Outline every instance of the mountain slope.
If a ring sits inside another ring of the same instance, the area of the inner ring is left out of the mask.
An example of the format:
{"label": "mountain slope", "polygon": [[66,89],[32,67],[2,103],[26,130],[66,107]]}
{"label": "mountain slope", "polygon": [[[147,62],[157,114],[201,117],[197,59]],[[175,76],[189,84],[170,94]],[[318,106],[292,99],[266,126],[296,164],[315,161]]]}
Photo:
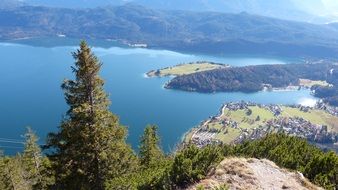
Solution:
{"label": "mountain slope", "polygon": [[338,29],[329,25],[317,25],[305,23],[288,21],[253,15],[245,13],[235,14],[208,12],[168,11],[160,11],[130,4],[123,6],[88,9],[68,9],[25,6],[10,10],[4,9],[0,10],[0,40],[33,37],[52,37],[61,34],[76,38],[113,39],[133,43],[146,43],[151,47],[157,47],[183,51],[188,51],[219,54],[230,53],[262,53],[274,55],[321,56],[338,56]]}
{"label": "mountain slope", "polygon": [[0,0],[0,9],[8,9],[17,7],[25,5],[26,4],[21,1],[17,0]]}
{"label": "mountain slope", "polygon": [[300,173],[291,172],[280,168],[270,161],[265,159],[261,160],[256,159],[234,158],[227,158],[219,164],[217,168],[210,172],[207,178],[192,186],[186,189],[191,190],[195,190],[202,187],[206,189],[210,189],[224,185],[231,189],[259,189],[266,190],[273,189],[277,190],[286,189],[302,190],[311,189],[311,190],[322,189],[312,184]]}
{"label": "mountain slope", "polygon": [[213,11],[231,13],[239,13],[244,11],[249,13],[278,18],[310,22],[320,22],[320,23],[332,21],[336,18],[334,15],[337,7],[333,1],[325,0],[309,0],[304,2],[303,0],[273,0],[269,1],[265,0],[190,0],[169,0],[171,1],[163,0],[98,0],[94,1],[88,0],[74,0],[70,1],[64,0],[21,0],[27,4],[36,5],[69,8],[92,8],[100,6],[115,5],[120,5],[131,2],[146,6],[150,8],[169,10],[178,10],[201,11]]}
{"label": "mountain slope", "polygon": [[66,0],[47,0],[49,1],[43,0],[22,0],[26,3],[30,5],[46,6],[64,8],[93,8],[101,6],[114,5],[121,5],[125,3],[127,1],[123,0],[94,0],[96,1],[90,0],[70,0],[72,1]]}

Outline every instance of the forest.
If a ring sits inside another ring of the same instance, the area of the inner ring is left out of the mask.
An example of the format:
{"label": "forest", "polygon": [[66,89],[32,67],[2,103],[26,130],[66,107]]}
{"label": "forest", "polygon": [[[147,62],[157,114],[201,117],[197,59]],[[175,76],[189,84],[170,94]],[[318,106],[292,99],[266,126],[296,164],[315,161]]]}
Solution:
{"label": "forest", "polygon": [[336,69],[332,69],[328,74],[327,81],[333,86],[326,86],[328,87],[320,86],[316,85],[311,88],[315,93],[314,94],[315,96],[320,98],[324,100],[326,102],[332,105],[337,106],[338,106],[338,72]]}
{"label": "forest", "polygon": [[326,97],[335,94],[334,90],[338,84],[338,74],[337,70],[338,66],[332,63],[328,63],[324,63],[308,64],[309,63],[297,64],[271,65],[263,65],[239,67],[233,67],[222,69],[218,69],[190,74],[176,77],[167,83],[166,88],[183,90],[188,91],[194,91],[207,93],[218,92],[230,92],[235,91],[248,92],[246,93],[261,91],[264,87],[283,88],[292,85],[299,86],[299,79],[319,80],[326,81],[334,86],[332,87],[326,87],[314,86],[312,89],[318,91],[314,94],[318,97]]}
{"label": "forest", "polygon": [[[309,144],[306,140],[281,134],[270,134],[258,140],[245,142],[239,145],[210,145],[203,148],[198,148],[188,143],[181,146],[175,152],[164,153],[161,148],[158,127],[152,124],[146,127],[140,139],[138,151],[134,151],[126,141],[127,129],[120,124],[118,117],[109,111],[110,102],[108,96],[104,90],[104,81],[99,75],[102,64],[92,52],[84,40],[77,51],[73,53],[75,64],[72,68],[75,77],[71,80],[65,80],[61,85],[69,108],[59,127],[57,132],[50,133],[44,146],[38,144],[38,138],[32,129],[28,128],[25,136],[26,140],[23,152],[13,156],[9,156],[2,153],[0,157],[0,189],[6,190],[15,189],[39,190],[43,189],[66,190],[142,189],[146,190],[153,189],[174,189],[183,188],[204,178],[210,170],[226,157],[234,156],[241,157],[267,158],[282,167],[302,172],[310,181],[327,189],[334,189],[338,187],[338,155],[333,152],[327,152]],[[313,78],[318,75],[312,72]]]}

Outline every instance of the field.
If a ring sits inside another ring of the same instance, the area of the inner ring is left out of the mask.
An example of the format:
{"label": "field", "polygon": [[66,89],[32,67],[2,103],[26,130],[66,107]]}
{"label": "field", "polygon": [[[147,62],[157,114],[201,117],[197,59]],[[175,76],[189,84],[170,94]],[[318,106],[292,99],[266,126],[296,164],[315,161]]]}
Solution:
{"label": "field", "polygon": [[194,63],[182,64],[175,66],[166,68],[154,71],[151,71],[146,74],[150,77],[159,76],[157,77],[172,76],[177,76],[195,73],[198,72],[206,71],[215,69],[219,68],[223,68],[228,67],[227,65],[219,64],[208,62],[198,62]]}
{"label": "field", "polygon": [[[241,133],[241,131],[245,131],[250,132],[255,128],[259,128],[261,126],[267,121],[274,118],[273,113],[268,110],[264,108],[261,108],[257,106],[249,106],[251,112],[249,115],[248,110],[241,109],[236,111],[232,111],[228,109],[223,109],[223,113],[220,119],[220,121],[215,121],[208,124],[209,128],[223,129],[223,131],[222,131],[216,135],[216,139],[220,140],[225,143],[230,143],[236,139]],[[223,120],[229,120],[233,121],[237,123],[237,128],[234,128],[229,125],[222,125],[221,121],[225,121]]]}
{"label": "field", "polygon": [[235,140],[240,134],[241,131],[239,129],[229,128],[226,132],[226,134],[222,133],[220,133],[216,135],[216,139],[220,140],[225,143],[228,144],[229,144]]}
{"label": "field", "polygon": [[224,119],[229,118],[231,118],[231,120],[235,121],[240,124],[239,125],[240,128],[247,129],[255,128],[262,124],[268,120],[273,118],[274,117],[272,113],[268,110],[264,108],[261,108],[257,106],[249,106],[249,109],[253,112],[250,114],[248,114],[248,111],[243,109],[235,111],[231,111],[227,109],[223,109],[224,114],[223,117]]}
{"label": "field", "polygon": [[[273,112],[267,107],[263,106],[256,105],[254,106],[249,106],[245,109],[241,109],[231,110],[228,108],[223,108],[221,115],[217,117],[212,118],[206,123],[200,127],[206,128],[210,131],[217,131],[214,140],[219,140],[225,143],[231,143],[239,137],[243,133],[249,134],[255,129],[263,127],[261,126],[266,126],[267,122],[279,118],[302,118],[313,124],[320,125],[324,125],[328,126],[328,131],[338,132],[338,118],[322,110],[315,109],[311,109],[304,111],[297,107],[280,106],[281,112],[279,116],[275,116]],[[191,138],[191,135],[186,136]]]}
{"label": "field", "polygon": [[317,81],[305,79],[300,79],[299,81],[299,85],[305,87],[310,88],[315,85],[324,86],[329,86],[330,84],[325,81]]}
{"label": "field", "polygon": [[322,125],[326,125],[328,126],[330,130],[337,132],[338,132],[338,118],[331,115],[321,110],[310,110],[307,112],[301,111],[300,109],[283,106],[282,108],[283,110],[282,115],[286,117],[299,117],[304,118],[304,119],[309,121],[314,124]]}

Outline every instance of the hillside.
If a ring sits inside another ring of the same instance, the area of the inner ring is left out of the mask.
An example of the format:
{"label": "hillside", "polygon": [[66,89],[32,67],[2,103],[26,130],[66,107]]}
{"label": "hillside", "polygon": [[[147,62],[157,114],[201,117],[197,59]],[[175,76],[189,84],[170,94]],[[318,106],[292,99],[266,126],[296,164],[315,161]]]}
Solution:
{"label": "hillside", "polygon": [[0,9],[0,41],[27,38],[56,37],[61,34],[71,38],[102,39],[117,40],[126,44],[145,43],[151,48],[162,48],[180,51],[188,51],[201,53],[220,54],[242,53],[299,56],[337,57],[338,47],[337,48],[338,29],[329,25],[320,25],[282,20],[244,13],[234,14],[211,12],[165,11],[155,10],[132,4],[128,4],[124,6],[109,7],[90,9],[71,9],[25,6],[9,9]]}
{"label": "hillside", "polygon": [[16,0],[0,0],[0,9],[7,9],[21,6],[25,5],[22,1]]}
{"label": "hillside", "polygon": [[[300,79],[320,80],[325,81],[329,79],[327,74],[331,70],[337,70],[337,65],[330,63],[321,63],[319,64],[295,64],[273,65],[262,65],[239,67],[234,67],[210,70],[186,75],[178,76],[173,79],[166,84],[166,88],[183,90],[188,91],[194,91],[207,93],[216,92],[231,92],[235,91],[248,92],[256,92],[262,90],[266,87],[271,88],[283,88],[291,85],[297,87],[300,83]],[[332,78],[336,78],[338,75],[332,74]]]}
{"label": "hillside", "polygon": [[262,65],[239,67],[234,67],[224,68],[192,73],[190,74],[177,76],[165,84],[165,88],[182,90],[187,91],[193,91],[206,93],[221,92],[234,92],[236,91],[249,93],[264,90],[274,90],[287,89],[287,88],[295,90],[303,87],[311,89],[315,97],[321,98],[324,102],[334,106],[338,106],[338,69],[337,64],[332,61],[323,61],[323,63],[271,65]]}
{"label": "hillside", "polygon": [[[173,0],[169,1],[163,0],[95,0],[97,1],[79,0],[68,1],[66,0],[47,0],[49,1],[41,0],[10,0],[13,2],[24,2],[30,5],[34,5],[69,8],[92,8],[100,6],[102,7],[110,5],[122,5],[126,3],[131,2],[152,8],[167,10],[178,10],[201,11],[210,11],[230,13],[234,13],[247,12],[251,14],[254,14],[289,20],[295,20],[316,23],[324,23],[336,20],[337,17],[335,16],[334,11],[337,5],[331,1],[324,0],[314,0],[305,2],[300,0],[275,0],[271,1],[261,0],[199,0]],[[7,2],[9,0],[1,0]],[[318,8],[316,10],[312,7]]]}
{"label": "hillside", "polygon": [[313,190],[316,189],[322,189],[310,183],[301,173],[297,172],[291,172],[285,169],[281,169],[272,162],[268,160],[264,159],[259,160],[259,159],[231,158],[226,158],[213,170],[211,171],[205,179],[194,185],[186,189],[189,190],[196,190],[204,187],[204,189],[213,189],[217,187],[225,186],[231,190],[234,189],[257,189],[268,190],[273,189],[277,190],[286,189],[302,190],[309,189]]}

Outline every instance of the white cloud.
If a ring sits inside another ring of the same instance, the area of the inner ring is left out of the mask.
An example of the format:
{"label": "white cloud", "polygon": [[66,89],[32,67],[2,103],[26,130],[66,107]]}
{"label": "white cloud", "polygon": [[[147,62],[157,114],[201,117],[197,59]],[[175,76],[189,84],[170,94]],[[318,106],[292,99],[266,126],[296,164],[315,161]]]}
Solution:
{"label": "white cloud", "polygon": [[338,12],[338,1],[336,0],[322,0],[322,2],[328,12],[333,13],[334,13]]}

